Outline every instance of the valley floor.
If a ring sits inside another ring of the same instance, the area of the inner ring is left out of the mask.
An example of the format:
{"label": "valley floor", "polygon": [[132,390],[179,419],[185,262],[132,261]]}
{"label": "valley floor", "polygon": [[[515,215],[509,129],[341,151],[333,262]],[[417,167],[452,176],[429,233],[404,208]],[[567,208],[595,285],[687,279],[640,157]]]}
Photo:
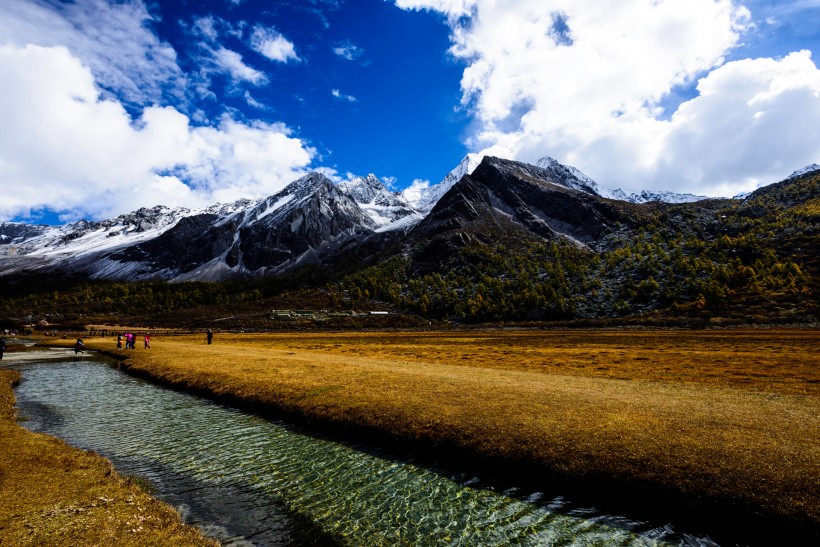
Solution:
{"label": "valley floor", "polygon": [[774,526],[802,530],[813,536],[820,527],[820,330],[647,331],[504,331],[428,333],[215,334],[213,345],[206,344],[205,335],[153,336],[150,348],[116,352],[113,337],[84,339],[88,347],[120,355],[127,371],[169,385],[256,410],[293,418],[334,431],[356,432],[496,466],[497,470],[523,470],[546,483],[560,478],[602,489],[612,487],[659,499],[677,499],[744,515],[762,514]]}

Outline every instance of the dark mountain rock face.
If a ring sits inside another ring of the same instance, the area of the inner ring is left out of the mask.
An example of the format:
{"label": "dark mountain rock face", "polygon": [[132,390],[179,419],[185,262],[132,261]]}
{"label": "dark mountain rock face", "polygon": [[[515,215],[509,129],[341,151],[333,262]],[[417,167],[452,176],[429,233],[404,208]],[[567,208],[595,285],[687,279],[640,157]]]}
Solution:
{"label": "dark mountain rock face", "polygon": [[[371,233],[374,226],[372,220],[364,214],[352,198],[337,188],[330,180],[319,174],[311,174],[293,183],[279,193],[259,202],[253,207],[225,215],[201,214],[183,218],[173,227],[158,237],[111,254],[106,258],[122,263],[131,262],[150,265],[147,271],[172,273],[174,277],[200,269],[203,278],[262,274],[287,271],[289,262],[311,254],[310,262],[320,261],[322,254],[336,246]],[[216,268],[218,274],[206,274]]]}
{"label": "dark mountain rock face", "polygon": [[156,238],[133,246],[112,254],[107,258],[121,262],[146,262],[159,269],[169,269],[181,272],[189,270],[222,254],[233,242],[233,232],[229,224],[215,227],[212,223],[220,217],[213,214],[204,214],[183,218],[172,228]]}
{"label": "dark mountain rock face", "polygon": [[[371,233],[374,225],[370,218],[364,214],[352,198],[338,189],[331,181],[320,175],[306,191],[296,194],[295,199],[299,206],[282,207],[281,212],[273,213],[262,220],[244,226],[240,229],[238,246],[243,266],[251,272],[265,268],[275,268],[311,250],[317,250]],[[281,194],[274,197],[284,198]]]}
{"label": "dark mountain rock face", "polygon": [[589,190],[583,191],[567,187],[562,179],[556,179],[552,170],[542,169],[525,164],[497,158],[489,158],[474,171],[473,177],[478,179],[508,207],[511,215],[526,227],[534,232],[545,231],[544,225],[554,232],[589,243],[599,239],[618,222],[629,222],[630,217],[638,208],[602,199]]}
{"label": "dark mountain rock face", "polygon": [[48,226],[31,225],[13,222],[0,222],[0,245],[9,244],[16,241],[22,241],[42,234],[47,230]]}
{"label": "dark mountain rock face", "polygon": [[[754,192],[743,201],[705,200],[695,204],[633,203],[600,197],[596,184],[582,173],[546,157],[536,166],[487,156],[470,174],[455,181],[424,217],[372,176],[336,185],[321,174],[311,173],[266,199],[238,201],[193,212],[184,208],[170,209],[163,206],[142,209],[108,220],[93,222],[81,221],[63,226],[37,226],[15,223],[0,223],[0,275],[30,271],[50,272],[67,271],[92,278],[131,280],[152,279],[217,281],[236,277],[276,275],[307,265],[321,265],[325,270],[352,271],[399,253],[421,264],[420,269],[433,269],[461,250],[474,245],[497,245],[518,249],[543,241],[569,242],[571,248],[603,252],[622,244],[657,217],[664,216],[667,227],[684,232],[693,224],[702,232],[734,235],[725,225],[727,215],[762,216],[815,199],[819,191],[817,171],[807,172]],[[803,233],[790,241],[795,253],[802,253],[816,241]],[[800,218],[811,219],[810,208]]]}
{"label": "dark mountain rock face", "polygon": [[505,237],[545,239],[565,238],[583,245],[593,244],[615,228],[618,223],[631,224],[635,215],[640,213],[641,207],[605,199],[588,192],[571,188],[566,185],[566,172],[557,179],[553,170],[487,156],[471,175],[465,176],[444,195],[430,213],[410,234],[415,239],[431,239],[424,254],[431,258],[435,255],[472,242],[484,242]]}

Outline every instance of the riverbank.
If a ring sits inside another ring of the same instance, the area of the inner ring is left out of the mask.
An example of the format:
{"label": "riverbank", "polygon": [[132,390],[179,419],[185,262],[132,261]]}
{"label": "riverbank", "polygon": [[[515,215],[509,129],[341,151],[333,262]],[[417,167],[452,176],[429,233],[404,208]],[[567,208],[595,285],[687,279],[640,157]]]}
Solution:
{"label": "riverbank", "polygon": [[57,439],[25,430],[17,423],[12,386],[20,377],[16,371],[0,368],[0,497],[0,545],[66,545],[81,546],[104,545],[133,546],[156,545],[213,546],[218,544],[206,538],[196,529],[182,524],[179,514],[170,506],[151,497],[131,480],[119,476],[107,460],[93,453],[76,449]]}
{"label": "riverbank", "polygon": [[[122,351],[124,369],[158,382],[234,404],[295,419],[332,431],[341,429],[395,441],[440,455],[451,454],[468,463],[485,462],[497,471],[518,470],[534,482],[565,481],[599,491],[609,489],[625,499],[640,495],[647,506],[658,500],[673,500],[677,507],[732,525],[733,519],[746,520],[776,538],[785,530],[808,538],[820,528],[820,361],[816,351],[820,337],[817,331],[592,331],[420,333],[379,333],[216,335],[214,345],[206,345],[204,336],[153,337],[151,350]],[[111,337],[85,339],[91,348],[112,352],[116,343]]]}

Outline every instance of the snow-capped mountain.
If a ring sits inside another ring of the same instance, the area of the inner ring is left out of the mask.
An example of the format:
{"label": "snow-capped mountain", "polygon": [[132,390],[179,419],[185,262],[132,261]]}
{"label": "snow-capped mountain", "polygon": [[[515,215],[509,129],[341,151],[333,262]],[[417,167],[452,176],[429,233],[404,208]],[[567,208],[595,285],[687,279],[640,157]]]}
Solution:
{"label": "snow-capped mountain", "polygon": [[[602,187],[595,181],[575,167],[563,164],[549,156],[544,156],[533,165],[516,162],[524,172],[532,168],[541,169],[535,176],[566,187],[582,191],[594,195],[634,203],[644,203],[654,201],[670,203],[687,203],[708,199],[704,196],[668,192],[653,192],[645,191],[635,192],[618,189],[613,190]],[[429,213],[439,200],[465,175],[471,174],[484,158],[477,154],[468,154],[441,182],[435,185],[415,184],[407,189],[401,194],[415,209],[424,213]]]}
{"label": "snow-capped mountain", "polygon": [[708,197],[704,196],[689,194],[683,194],[671,192],[653,192],[645,191],[635,192],[625,191],[621,189],[609,190],[604,189],[601,193],[602,196],[612,199],[634,203],[646,203],[655,201],[675,204],[676,203],[690,203],[708,199]]}
{"label": "snow-capped mountain", "polygon": [[409,247],[419,249],[423,262],[436,263],[445,260],[460,248],[476,244],[489,244],[494,241],[510,241],[515,246],[524,241],[563,240],[581,247],[593,247],[617,226],[631,224],[635,213],[630,206],[603,198],[592,192],[589,183],[567,169],[557,169],[553,163],[546,168],[490,156],[486,156],[470,175],[462,177],[439,201],[428,215],[409,234]]}
{"label": "snow-capped mountain", "polygon": [[339,188],[353,198],[362,209],[373,221],[377,226],[376,231],[385,231],[411,225],[421,220],[424,216],[418,211],[401,195],[391,191],[372,173],[364,177],[360,177],[339,183]]}
{"label": "snow-capped mountain", "polygon": [[6,236],[0,246],[0,273],[9,273],[26,269],[47,271],[67,266],[72,272],[102,279],[126,279],[217,280],[246,275],[263,275],[322,260],[321,255],[358,239],[368,237],[381,227],[352,197],[321,174],[312,173],[292,183],[275,195],[260,200],[242,200],[229,204],[217,204],[200,210],[172,209],[162,206],[140,210],[109,220],[94,222],[81,221],[58,227],[33,227],[12,223],[0,224],[0,235]]}
{"label": "snow-capped mountain", "polygon": [[254,203],[251,207],[224,215],[205,213],[187,217],[157,238],[125,249],[106,257],[109,264],[104,276],[123,277],[124,272],[131,277],[167,277],[178,281],[195,280],[217,280],[233,277],[265,275],[282,272],[297,266],[321,262],[323,255],[372,234],[378,226],[358,205],[354,199],[321,174],[312,173],[293,182],[280,192]]}
{"label": "snow-capped mountain", "polygon": [[[432,250],[428,256],[441,258],[455,245],[492,240],[497,234],[518,233],[527,238],[561,238],[592,247],[618,223],[626,224],[637,210],[621,202],[637,204],[652,201],[679,203],[698,201],[702,197],[675,193],[608,191],[580,171],[546,156],[533,165],[490,156],[473,165],[479,158],[473,155],[465,157],[437,186],[416,186],[412,202],[408,202],[408,191],[401,195],[391,191],[373,175],[335,184],[317,172],[294,181],[278,193],[261,199],[245,199],[195,210],[158,206],[139,210],[107,220],[74,222],[63,226],[39,226],[16,223],[0,223],[0,275],[26,271],[58,272],[100,279],[219,280],[237,277],[274,275],[312,264],[332,269],[338,261],[363,264],[394,242],[410,248],[420,245]],[[794,173],[793,178],[820,169],[815,164]]]}
{"label": "snow-capped mountain", "polygon": [[633,203],[644,203],[656,201],[668,203],[686,203],[699,201],[708,198],[704,196],[661,191],[657,192],[652,192],[644,190],[637,192],[626,191],[619,188],[614,190],[602,187],[575,167],[562,164],[549,156],[539,159],[536,165],[548,171],[565,186],[608,198]]}
{"label": "snow-capped mountain", "polygon": [[576,168],[572,166],[565,165],[550,157],[548,156],[539,159],[535,165],[549,173],[550,178],[567,187],[583,191],[595,195],[600,195],[599,188],[596,182]]}
{"label": "snow-capped mountain", "polygon": [[816,171],[820,171],[820,167],[817,163],[813,163],[793,172],[786,180],[788,180]]}
{"label": "snow-capped mountain", "polygon": [[425,183],[415,184],[401,193],[402,197],[415,209],[425,214],[429,213],[436,204],[447,191],[465,175],[470,174],[479,164],[482,157],[476,154],[469,154],[462,159],[460,163],[443,178],[438,184],[432,185]]}
{"label": "snow-capped mountain", "polygon": [[190,215],[191,211],[185,208],[170,209],[164,206],[156,206],[152,208],[142,208],[136,211],[107,220],[91,222],[83,220],[61,226],[29,226],[27,230],[20,228],[27,225],[12,223],[0,223],[0,234],[5,235],[7,245],[0,246],[0,256],[26,255],[31,256],[43,256],[67,253],[74,255],[83,254],[87,252],[114,249],[157,236],[184,217]]}

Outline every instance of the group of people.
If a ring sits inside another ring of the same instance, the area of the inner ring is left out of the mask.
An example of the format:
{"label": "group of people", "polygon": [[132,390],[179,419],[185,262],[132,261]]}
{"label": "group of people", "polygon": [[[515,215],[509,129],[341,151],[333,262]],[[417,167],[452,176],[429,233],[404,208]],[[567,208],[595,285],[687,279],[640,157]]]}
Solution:
{"label": "group of people", "polygon": [[[137,335],[127,331],[126,333],[117,335],[117,350],[123,349],[123,341],[125,341],[125,349],[135,349]],[[78,338],[74,345],[75,355],[80,353],[87,348],[82,339]],[[6,340],[4,336],[0,340],[0,360],[2,360],[4,352],[6,348]],[[150,349],[150,334],[146,333],[143,335],[144,349]],[[206,341],[208,345],[212,344],[213,338],[213,331],[209,328],[206,333]]]}
{"label": "group of people", "polygon": [[[135,349],[137,335],[130,332],[126,332],[125,334],[117,334],[117,349],[119,350],[123,349],[123,339],[125,342],[125,349]],[[146,349],[150,349],[150,334],[146,332],[143,336],[144,348]]]}

